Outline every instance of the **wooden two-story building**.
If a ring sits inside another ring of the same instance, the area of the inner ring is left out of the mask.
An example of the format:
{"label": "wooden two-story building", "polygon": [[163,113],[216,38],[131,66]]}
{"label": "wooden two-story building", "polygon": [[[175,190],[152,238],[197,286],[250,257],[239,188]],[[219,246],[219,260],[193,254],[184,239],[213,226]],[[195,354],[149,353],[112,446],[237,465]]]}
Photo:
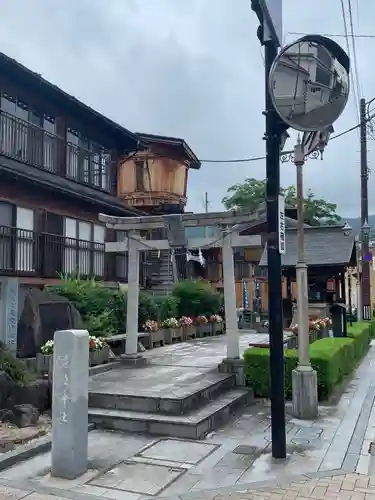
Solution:
{"label": "wooden two-story building", "polygon": [[179,139],[133,133],[97,112],[6,55],[0,52],[0,276],[19,276],[21,284],[39,287],[58,280],[61,275],[78,271],[81,276],[91,276],[110,282],[127,282],[126,256],[122,255],[104,254],[104,243],[124,236],[109,231],[97,220],[100,212],[121,216],[182,211],[186,203],[187,172],[190,167],[199,168],[199,161],[183,140]]}
{"label": "wooden two-story building", "polygon": [[139,140],[136,135],[100,114],[4,54],[0,55],[0,275],[20,276],[21,283],[39,285],[58,279],[59,275],[75,271],[107,280],[125,280],[125,266],[115,265],[116,257],[104,253],[104,240],[113,237],[98,220],[98,211],[124,216],[139,214],[137,210],[125,206],[117,197],[117,166],[119,158],[138,148]]}

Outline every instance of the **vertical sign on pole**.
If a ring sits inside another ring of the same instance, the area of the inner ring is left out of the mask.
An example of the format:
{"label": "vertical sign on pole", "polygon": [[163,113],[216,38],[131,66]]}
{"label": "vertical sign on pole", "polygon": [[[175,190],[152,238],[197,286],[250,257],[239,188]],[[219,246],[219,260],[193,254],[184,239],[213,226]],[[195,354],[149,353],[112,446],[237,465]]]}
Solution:
{"label": "vertical sign on pole", "polygon": [[280,255],[281,254],[285,254],[286,249],[285,234],[285,200],[283,196],[279,195],[279,246],[278,246]]}
{"label": "vertical sign on pole", "polygon": [[282,0],[259,0],[259,4],[265,18],[266,24],[268,29],[270,33],[271,39],[279,46],[283,46],[282,33]]}

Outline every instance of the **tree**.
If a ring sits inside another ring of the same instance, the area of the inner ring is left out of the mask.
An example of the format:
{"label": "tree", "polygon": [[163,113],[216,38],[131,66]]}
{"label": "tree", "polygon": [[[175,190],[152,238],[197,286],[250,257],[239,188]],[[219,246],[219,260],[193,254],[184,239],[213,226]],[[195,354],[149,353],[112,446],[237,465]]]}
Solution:
{"label": "tree", "polygon": [[[227,210],[236,210],[243,209],[255,212],[266,198],[266,180],[259,180],[252,178],[248,178],[243,183],[239,183],[229,187],[227,191],[228,195],[223,198],[222,202]],[[337,205],[315,197],[314,193],[309,189],[304,199],[305,221],[309,224],[315,226],[322,224],[327,224],[332,225],[337,223],[342,219],[336,214]],[[286,205],[290,207],[296,207],[296,187],[292,185],[285,188],[281,188],[280,192],[285,198]]]}

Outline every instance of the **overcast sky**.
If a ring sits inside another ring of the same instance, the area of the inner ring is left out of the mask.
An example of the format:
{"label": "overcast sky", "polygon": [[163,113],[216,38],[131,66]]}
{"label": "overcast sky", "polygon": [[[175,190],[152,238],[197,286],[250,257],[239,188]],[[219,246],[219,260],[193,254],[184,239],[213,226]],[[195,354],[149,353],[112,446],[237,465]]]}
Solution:
{"label": "overcast sky", "polygon": [[[257,18],[250,8],[250,0],[1,0],[0,49],[83,101],[131,130],[183,137],[201,159],[221,159],[259,156],[264,154],[264,118],[262,114],[264,98],[263,61],[259,42],[256,36]],[[360,176],[358,135],[356,131],[329,144],[323,163],[312,159],[306,166],[304,183],[318,195],[338,204],[339,213],[345,216],[359,215]],[[215,164],[203,163],[200,171],[192,171],[189,180],[189,209],[202,212],[204,192],[208,191],[212,210],[220,210],[227,187],[248,177],[265,178],[265,161],[238,164]],[[345,33],[339,0],[284,0],[284,43],[298,37],[289,32]],[[375,38],[356,40],[359,75],[363,96],[369,99],[375,96],[375,73],[371,62],[375,49]],[[355,33],[374,35],[375,0],[352,0]],[[334,126],[337,133],[359,122],[353,94],[344,113]],[[285,187],[295,181],[294,165],[286,164],[282,166],[282,183]],[[370,212],[375,213],[375,169],[369,184]],[[369,167],[374,167],[375,142],[369,142]],[[345,48],[345,38],[334,38]]]}

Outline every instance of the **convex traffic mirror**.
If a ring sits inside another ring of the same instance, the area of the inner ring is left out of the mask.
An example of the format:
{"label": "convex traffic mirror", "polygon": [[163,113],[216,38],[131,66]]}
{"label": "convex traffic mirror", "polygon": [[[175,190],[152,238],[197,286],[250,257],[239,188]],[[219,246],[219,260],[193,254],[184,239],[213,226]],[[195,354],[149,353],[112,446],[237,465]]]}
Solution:
{"label": "convex traffic mirror", "polygon": [[349,95],[349,76],[350,66],[349,57],[337,43],[325,37],[317,35],[308,35],[287,46],[280,51],[271,68],[269,79],[269,87],[273,104],[280,118],[288,125],[294,129],[305,132],[322,130],[334,123],[345,109]]}

